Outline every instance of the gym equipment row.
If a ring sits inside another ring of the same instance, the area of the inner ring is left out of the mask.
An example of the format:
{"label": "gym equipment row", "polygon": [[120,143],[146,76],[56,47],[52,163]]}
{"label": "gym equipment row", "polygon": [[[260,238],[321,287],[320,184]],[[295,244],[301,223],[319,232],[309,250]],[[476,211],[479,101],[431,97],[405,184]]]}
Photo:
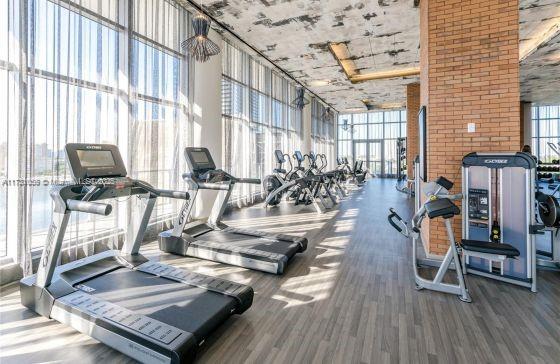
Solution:
{"label": "gym equipment row", "polygon": [[[233,314],[241,314],[251,307],[254,294],[252,287],[149,260],[139,252],[157,198],[170,198],[182,200],[183,204],[171,230],[159,234],[159,249],[175,254],[191,256],[281,275],[286,266],[295,255],[306,251],[307,239],[283,234],[268,234],[263,232],[229,227],[221,220],[234,185],[238,183],[261,184],[260,179],[238,178],[216,167],[207,148],[185,148],[185,156],[190,172],[182,175],[189,187],[189,192],[157,189],[146,182],[129,177],[117,146],[102,144],[66,144],[65,151],[74,184],[54,187],[50,192],[54,205],[53,216],[37,273],[20,280],[21,301],[23,305],[45,317],[52,318],[81,332],[141,362],[148,363],[180,363],[193,361],[199,348],[210,334],[217,329]],[[136,196],[130,203],[136,203],[121,250],[109,250],[75,261],[57,266],[59,260],[68,223],[72,212],[105,216],[111,215],[112,206],[104,200]],[[217,190],[218,194],[210,216],[207,220],[188,223],[194,202],[200,189]],[[322,184],[324,188],[334,189],[334,181],[342,172],[322,172],[326,163],[325,157],[320,157],[324,166],[317,166],[315,155],[309,155],[313,170],[318,174],[308,180]],[[316,185],[306,186],[305,193],[316,194]],[[142,307],[138,308],[138,297],[142,298]]]}
{"label": "gym equipment row", "polygon": [[363,168],[363,160],[356,160],[351,167],[347,157],[337,157],[337,169],[342,170],[345,176],[345,180],[347,184],[352,184],[360,187],[364,184],[368,175],[368,171]]}
{"label": "gym equipment row", "polygon": [[[312,152],[304,155],[299,151],[295,151],[291,157],[280,150],[275,150],[276,167],[271,175],[266,176],[263,183],[263,188],[266,197],[263,206],[268,207],[277,206],[283,199],[292,201],[296,204],[313,205],[317,213],[321,214],[332,208],[347,196],[348,192],[344,184],[354,175],[341,168],[329,171],[325,171],[327,160],[325,155]],[[303,165],[307,159],[307,166]],[[290,169],[285,168],[287,163]],[[317,165],[319,160],[322,165]]]}

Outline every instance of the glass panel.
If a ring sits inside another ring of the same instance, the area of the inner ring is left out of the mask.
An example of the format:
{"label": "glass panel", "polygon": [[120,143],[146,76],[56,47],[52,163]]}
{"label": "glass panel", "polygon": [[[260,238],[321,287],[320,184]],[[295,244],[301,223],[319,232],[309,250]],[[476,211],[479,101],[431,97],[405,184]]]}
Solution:
{"label": "glass panel", "polygon": [[[130,175],[134,178],[143,180],[162,189],[173,189],[177,183],[177,176],[176,167],[179,163],[175,145],[177,138],[178,130],[182,130],[181,125],[181,112],[179,108],[146,101],[137,101],[133,110],[134,120],[131,127],[135,140],[142,141],[142,148],[133,148],[131,155],[131,169]],[[176,199],[158,199],[153,213],[151,217],[152,220],[161,220],[165,218],[171,218],[176,212],[178,207]]]}
{"label": "glass panel", "polygon": [[383,112],[372,112],[374,113],[369,113],[369,122],[372,123],[383,123]]}
{"label": "glass panel", "polygon": [[386,122],[385,127],[385,133],[384,138],[387,139],[395,139],[399,137],[400,137],[400,123],[391,123],[387,124]]}
{"label": "glass panel", "polygon": [[179,95],[179,91],[180,59],[138,40],[133,40],[133,51],[131,83],[139,94],[150,96],[157,99],[173,101],[178,101]]}
{"label": "glass panel", "polygon": [[366,113],[362,114],[353,114],[353,124],[364,124],[368,122],[368,114]]}
{"label": "glass panel", "polygon": [[361,124],[363,125],[354,125],[353,128],[354,133],[353,134],[353,138],[356,139],[366,139],[368,138],[367,133],[367,125],[365,124]]}
{"label": "glass panel", "polygon": [[117,51],[118,35],[116,31],[89,18],[45,0],[36,0],[30,8],[30,12],[34,15],[34,26],[30,35],[30,45],[35,47],[31,50],[35,57],[29,57],[30,67],[78,79],[114,87],[117,85],[118,73]]}
{"label": "glass panel", "polygon": [[557,144],[560,138],[560,105],[548,105],[546,106],[534,106],[532,109],[532,114],[533,118],[532,123],[532,143],[533,153],[537,155],[538,159],[546,163],[550,163],[553,160],[560,159],[560,157],[551,147],[548,143]]}
{"label": "glass panel", "polygon": [[382,165],[382,161],[381,142],[374,142],[369,144],[369,157],[367,163],[368,169],[372,174],[377,175],[381,175],[382,171],[381,167]]}
{"label": "glass panel", "polygon": [[383,137],[383,124],[371,124],[368,126],[369,130],[369,139],[382,139]]}
{"label": "glass panel", "polygon": [[368,158],[367,151],[367,142],[355,142],[354,145],[354,157],[353,161],[362,161],[367,162]]}
{"label": "glass panel", "polygon": [[[134,17],[132,22],[133,26],[133,31],[142,35],[168,48],[180,51],[180,42],[185,38],[184,29],[181,25],[184,21],[182,14],[177,5],[170,1],[164,0],[134,0],[132,5]],[[116,3],[118,2],[114,0],[108,0]]]}
{"label": "glass panel", "polygon": [[384,166],[385,170],[384,172],[386,176],[390,176],[392,177],[396,176],[397,170],[397,154],[396,147],[397,149],[396,140],[384,140]]}
{"label": "glass panel", "polygon": [[[7,141],[8,125],[8,113],[9,105],[8,105],[10,98],[8,94],[8,71],[0,69],[0,111],[0,141],[0,257],[6,256],[7,250],[6,232],[7,222],[7,199],[8,187],[2,185],[7,179],[8,168],[7,164],[8,160],[8,145]],[[3,27],[1,24],[0,32],[4,31]],[[0,5],[3,11],[3,5]]]}

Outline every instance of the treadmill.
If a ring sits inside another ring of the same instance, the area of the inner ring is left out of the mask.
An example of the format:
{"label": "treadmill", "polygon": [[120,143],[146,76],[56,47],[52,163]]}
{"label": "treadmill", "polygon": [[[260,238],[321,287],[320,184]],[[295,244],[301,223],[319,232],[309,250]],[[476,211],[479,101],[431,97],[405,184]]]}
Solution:
{"label": "treadmill", "polygon": [[[52,318],[77,330],[143,363],[180,363],[193,361],[198,348],[212,332],[233,314],[241,314],[252,305],[253,289],[248,286],[176,268],[166,264],[151,261],[138,253],[157,197],[162,197],[189,200],[189,193],[157,189],[145,182],[127,177],[126,170],[117,146],[102,144],[67,144],[65,150],[75,184],[54,187],[50,192],[54,205],[53,217],[37,273],[20,280],[21,301],[23,305],[46,317]],[[107,216],[113,211],[111,205],[99,201],[120,197],[134,197],[144,207],[142,212],[130,218],[122,251],[110,250],[69,263],[57,267],[67,225],[72,211]]]}
{"label": "treadmill", "polygon": [[[261,184],[260,179],[237,178],[222,170],[217,169],[210,153],[207,148],[186,147],[185,152],[185,157],[191,172],[183,174],[183,179],[187,182],[193,198],[185,202],[174,224],[174,228],[159,234],[159,246],[161,250],[169,253],[195,257],[275,274],[282,274],[291,259],[298,253],[305,251],[307,247],[307,239],[295,236],[280,234],[269,234],[264,232],[230,227],[224,224],[221,220],[234,187],[236,183],[244,183]],[[208,219],[187,223],[197,194],[200,189],[219,191]]]}

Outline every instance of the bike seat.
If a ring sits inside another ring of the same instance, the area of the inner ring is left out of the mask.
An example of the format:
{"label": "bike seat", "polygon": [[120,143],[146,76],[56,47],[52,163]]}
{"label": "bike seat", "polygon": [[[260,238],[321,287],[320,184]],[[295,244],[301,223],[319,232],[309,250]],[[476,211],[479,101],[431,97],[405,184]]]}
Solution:
{"label": "bike seat", "polygon": [[285,174],[286,172],[286,170],[281,168],[276,168],[272,171],[276,173],[281,173]]}

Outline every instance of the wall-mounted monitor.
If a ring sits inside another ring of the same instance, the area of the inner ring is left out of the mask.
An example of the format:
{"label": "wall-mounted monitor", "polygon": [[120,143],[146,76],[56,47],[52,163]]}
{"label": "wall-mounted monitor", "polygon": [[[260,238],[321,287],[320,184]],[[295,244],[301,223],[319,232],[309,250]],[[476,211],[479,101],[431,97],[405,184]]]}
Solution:
{"label": "wall-mounted monitor", "polygon": [[426,106],[422,106],[418,114],[418,124],[419,146],[419,176],[422,181],[427,182],[427,145],[427,113]]}

